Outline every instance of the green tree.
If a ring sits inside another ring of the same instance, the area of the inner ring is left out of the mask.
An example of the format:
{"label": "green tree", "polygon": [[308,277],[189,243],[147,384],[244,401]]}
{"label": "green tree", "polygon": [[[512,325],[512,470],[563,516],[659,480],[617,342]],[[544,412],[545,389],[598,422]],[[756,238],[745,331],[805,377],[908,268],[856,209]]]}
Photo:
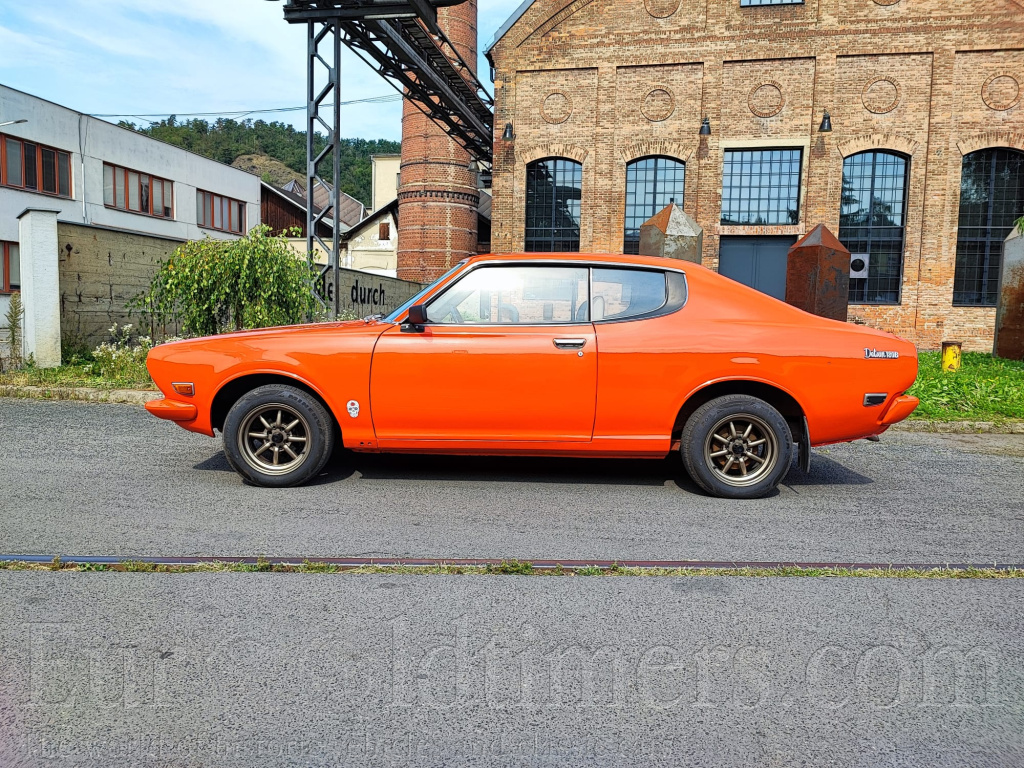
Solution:
{"label": "green tree", "polygon": [[301,323],[315,311],[317,304],[313,294],[314,273],[306,260],[293,251],[284,236],[271,236],[269,227],[263,225],[252,229],[245,237],[235,240],[205,239],[183,243],[161,267],[147,290],[132,300],[131,307],[140,311],[144,318],[161,324],[174,320],[179,321],[186,334],[199,336],[210,335],[233,329],[238,330]]}
{"label": "green tree", "polygon": [[[130,122],[121,122],[120,126],[230,165],[240,155],[260,154],[275,158],[304,176],[306,170],[306,133],[284,123],[248,119],[241,121],[220,118],[211,123],[200,119],[179,121],[173,116],[141,128]],[[370,155],[396,153],[400,151],[400,142],[386,140],[342,139],[339,154],[341,190],[368,205],[371,201],[371,170]],[[314,134],[315,149],[318,153],[324,148],[326,140],[321,134]],[[330,179],[331,174],[322,168],[325,178]]]}

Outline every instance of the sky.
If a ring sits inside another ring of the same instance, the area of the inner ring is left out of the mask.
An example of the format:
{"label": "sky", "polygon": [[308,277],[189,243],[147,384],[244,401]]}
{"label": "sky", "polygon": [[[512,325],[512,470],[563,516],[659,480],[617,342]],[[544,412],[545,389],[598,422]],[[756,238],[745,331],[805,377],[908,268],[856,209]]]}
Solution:
{"label": "sky", "polygon": [[[47,0],[28,3],[0,0],[0,83],[91,115],[125,115],[104,118],[114,122],[123,118],[140,124],[159,118],[130,116],[225,112],[303,106],[305,99],[305,27],[283,22],[283,3],[262,0]],[[400,139],[401,104],[397,101],[358,104],[342,107],[342,137]],[[342,65],[342,100],[347,101],[396,94],[392,87],[346,49]],[[522,0],[479,0],[479,46],[482,50]],[[251,116],[291,123],[304,130],[304,111]],[[479,70],[483,82],[490,87],[486,62],[481,55]],[[18,117],[0,114],[0,121]]]}

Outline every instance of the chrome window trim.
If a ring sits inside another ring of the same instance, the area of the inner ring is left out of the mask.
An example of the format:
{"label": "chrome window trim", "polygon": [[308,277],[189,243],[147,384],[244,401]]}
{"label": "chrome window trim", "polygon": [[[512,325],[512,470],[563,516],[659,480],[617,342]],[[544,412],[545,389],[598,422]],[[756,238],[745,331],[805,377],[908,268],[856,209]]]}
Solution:
{"label": "chrome window trim", "polygon": [[[486,260],[471,264],[465,269],[452,275],[452,279],[447,282],[431,295],[425,303],[426,308],[442,294],[442,288],[453,286],[465,276],[476,269],[491,266],[552,266],[571,267],[577,265],[588,270],[588,297],[587,320],[567,323],[556,322],[548,323],[493,323],[481,324],[429,322],[428,326],[468,328],[499,328],[568,327],[584,325],[606,324],[638,321],[673,314],[686,306],[689,298],[689,289],[685,269],[673,266],[662,266],[581,259],[531,259],[526,260],[518,259]],[[672,272],[682,276],[684,295],[682,303],[665,311],[669,298],[667,294],[666,303],[653,312],[625,318],[596,321],[591,320],[589,302],[592,295],[593,273],[594,268],[619,268],[651,271]],[[405,324],[404,319],[395,324]]]}

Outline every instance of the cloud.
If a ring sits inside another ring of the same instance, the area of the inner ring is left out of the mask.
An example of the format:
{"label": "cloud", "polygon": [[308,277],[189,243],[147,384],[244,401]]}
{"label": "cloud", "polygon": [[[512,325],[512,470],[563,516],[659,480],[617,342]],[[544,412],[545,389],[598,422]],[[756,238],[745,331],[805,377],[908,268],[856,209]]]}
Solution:
{"label": "cloud", "polygon": [[[305,27],[284,23],[281,4],[243,0],[177,0],[171,3],[154,0],[109,0],[101,4],[80,0],[54,0],[42,14],[37,7],[5,5],[0,11],[0,42],[4,84],[92,114],[128,114],[212,112],[302,105],[305,100]],[[343,108],[344,135],[368,138],[399,138],[401,104],[392,103]],[[349,100],[394,93],[390,87],[350,53],[343,63],[343,100]],[[263,116],[305,127],[303,112]]]}
{"label": "cloud", "polygon": [[[305,27],[284,22],[282,3],[251,0],[51,0],[45,4],[0,3],[0,78],[5,84],[92,114],[127,114],[215,112],[303,105],[305,101]],[[343,134],[349,137],[400,138],[401,103],[385,103],[342,108]],[[342,100],[351,100],[394,93],[392,87],[351,52],[342,52]],[[522,0],[483,0],[478,10],[481,51],[504,21],[516,10]],[[305,128],[303,111],[262,116]],[[480,56],[480,80],[489,85],[486,60]]]}

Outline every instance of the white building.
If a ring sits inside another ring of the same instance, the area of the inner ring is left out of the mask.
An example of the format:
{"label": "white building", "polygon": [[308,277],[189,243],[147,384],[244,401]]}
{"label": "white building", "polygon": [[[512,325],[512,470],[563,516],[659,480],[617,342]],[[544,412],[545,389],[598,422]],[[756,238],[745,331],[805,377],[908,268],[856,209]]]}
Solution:
{"label": "white building", "polygon": [[[102,251],[104,241],[119,236],[118,247],[131,249],[125,243],[165,243],[168,254],[176,244],[189,239],[237,237],[260,222],[260,179],[254,175],[5,86],[0,86],[0,258],[0,326],[12,291],[20,288],[26,309],[23,346],[41,366],[59,364],[62,287],[67,292],[62,260],[87,239],[76,228],[77,242],[58,242],[58,224],[90,228],[90,253]],[[132,263],[137,283],[140,264]],[[153,239],[124,239],[124,234]]]}

